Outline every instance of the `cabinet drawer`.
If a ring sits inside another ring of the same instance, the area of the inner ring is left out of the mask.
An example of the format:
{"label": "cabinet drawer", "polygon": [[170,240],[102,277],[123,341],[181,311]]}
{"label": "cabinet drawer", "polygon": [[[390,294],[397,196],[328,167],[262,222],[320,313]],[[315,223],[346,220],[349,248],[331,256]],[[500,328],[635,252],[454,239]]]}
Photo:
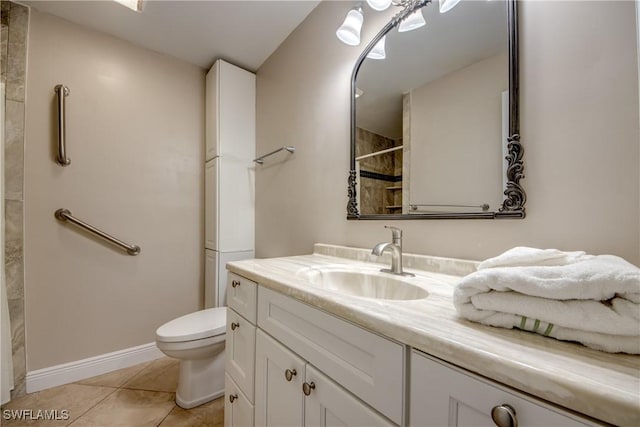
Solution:
{"label": "cabinet drawer", "polygon": [[256,312],[257,290],[257,284],[236,274],[229,272],[227,279],[227,305],[251,322],[251,323],[256,324]]}
{"label": "cabinet drawer", "polygon": [[514,409],[518,427],[536,426],[544,427],[561,426],[597,426],[593,422],[506,388],[500,385],[464,372],[458,368],[451,367],[414,350],[411,356],[410,426],[420,427],[433,426],[495,426],[490,414],[494,407],[507,404]]}
{"label": "cabinet drawer", "polygon": [[226,347],[225,351],[226,359],[226,371],[233,379],[250,401],[253,402],[254,392],[255,341],[256,327],[232,310],[227,310]]}
{"label": "cabinet drawer", "polygon": [[225,387],[224,422],[224,427],[254,427],[254,408],[252,404],[242,392],[229,375],[225,375]]}
{"label": "cabinet drawer", "polygon": [[384,338],[310,306],[263,287],[259,287],[258,320],[259,327],[267,332],[355,395],[398,424],[402,423],[404,380],[404,346]]}

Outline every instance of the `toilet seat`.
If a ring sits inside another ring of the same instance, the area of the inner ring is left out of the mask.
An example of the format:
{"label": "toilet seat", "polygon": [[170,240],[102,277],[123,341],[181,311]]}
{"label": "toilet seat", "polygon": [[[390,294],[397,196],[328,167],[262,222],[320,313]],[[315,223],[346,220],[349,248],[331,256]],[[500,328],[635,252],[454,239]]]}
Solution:
{"label": "toilet seat", "polygon": [[156,341],[169,343],[174,342],[182,342],[200,340],[213,337],[224,334],[226,330],[226,307],[217,307],[199,311],[182,316],[166,323],[158,328],[156,332]]}

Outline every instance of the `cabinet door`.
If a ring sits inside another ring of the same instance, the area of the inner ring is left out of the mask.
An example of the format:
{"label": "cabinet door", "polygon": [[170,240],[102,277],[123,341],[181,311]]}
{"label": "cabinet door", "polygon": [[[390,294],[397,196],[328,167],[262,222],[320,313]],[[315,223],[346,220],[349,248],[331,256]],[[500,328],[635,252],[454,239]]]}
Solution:
{"label": "cabinet door", "polygon": [[205,153],[205,161],[209,161],[218,155],[218,142],[219,100],[219,80],[218,76],[219,64],[218,60],[206,75],[205,120],[205,144],[206,148]]}
{"label": "cabinet door", "polygon": [[254,427],[254,408],[246,397],[234,382],[229,375],[225,375],[225,392],[224,423],[225,427]]}
{"label": "cabinet door", "polygon": [[240,388],[244,394],[248,397],[249,401],[253,403],[254,389],[255,347],[255,334],[256,328],[244,318],[231,309],[227,309],[226,345],[225,353],[226,359],[226,371]]}
{"label": "cabinet door", "polygon": [[449,367],[414,350],[411,357],[410,418],[410,426],[418,427],[433,426],[457,426],[492,427],[496,425],[492,420],[491,413],[493,408],[505,404],[514,410],[518,427],[534,426],[546,427],[559,426],[575,426],[596,425],[587,420],[580,419],[574,415],[540,401],[536,401],[497,385],[466,374],[455,368]]}
{"label": "cabinet door", "polygon": [[255,418],[257,426],[274,427],[303,426],[303,397],[302,386],[305,374],[305,361],[277,342],[258,328],[256,339]]}
{"label": "cabinet door", "polygon": [[215,158],[205,163],[205,248],[213,250],[218,250],[218,168],[219,158]]}
{"label": "cabinet door", "polygon": [[310,394],[305,397],[305,427],[364,426],[395,426],[392,422],[383,417],[329,379],[312,366],[307,364],[305,380],[310,387]]}

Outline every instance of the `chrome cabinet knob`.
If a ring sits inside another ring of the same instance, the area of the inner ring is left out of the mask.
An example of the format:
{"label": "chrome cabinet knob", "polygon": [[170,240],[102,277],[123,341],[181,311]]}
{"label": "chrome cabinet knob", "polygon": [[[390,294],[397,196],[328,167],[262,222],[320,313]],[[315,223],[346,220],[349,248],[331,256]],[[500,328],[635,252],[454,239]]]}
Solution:
{"label": "chrome cabinet knob", "polygon": [[230,403],[232,403],[238,398],[237,394],[231,394],[233,395],[229,395],[229,399]]}
{"label": "chrome cabinet knob", "polygon": [[504,404],[493,407],[491,411],[491,416],[493,421],[497,427],[517,427],[518,423],[517,422],[516,413],[515,409],[511,406],[507,404]]}
{"label": "chrome cabinet knob", "polygon": [[293,377],[297,375],[297,371],[295,369],[291,370],[290,369],[286,369],[285,372],[285,377],[288,382],[292,381]]}
{"label": "chrome cabinet knob", "polygon": [[238,286],[240,286],[240,281],[236,280],[232,280],[232,287],[235,288]]}
{"label": "chrome cabinet knob", "polygon": [[309,396],[311,394],[311,390],[315,390],[315,386],[314,382],[309,383],[305,382],[303,384],[302,390],[303,388],[303,393],[307,396]]}
{"label": "chrome cabinet knob", "polygon": [[235,331],[236,329],[240,327],[239,323],[233,322],[231,324],[231,329]]}

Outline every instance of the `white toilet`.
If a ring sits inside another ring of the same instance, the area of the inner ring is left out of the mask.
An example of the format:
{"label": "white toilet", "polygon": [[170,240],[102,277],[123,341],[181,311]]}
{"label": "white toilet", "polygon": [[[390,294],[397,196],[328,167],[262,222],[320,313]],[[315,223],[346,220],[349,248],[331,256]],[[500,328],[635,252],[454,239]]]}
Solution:
{"label": "white toilet", "polygon": [[178,387],[176,391],[176,403],[181,407],[187,409],[200,405],[223,395],[224,389],[226,307],[216,307],[188,314],[168,322],[158,328],[156,332],[156,345],[166,355],[180,360],[180,366]]}

